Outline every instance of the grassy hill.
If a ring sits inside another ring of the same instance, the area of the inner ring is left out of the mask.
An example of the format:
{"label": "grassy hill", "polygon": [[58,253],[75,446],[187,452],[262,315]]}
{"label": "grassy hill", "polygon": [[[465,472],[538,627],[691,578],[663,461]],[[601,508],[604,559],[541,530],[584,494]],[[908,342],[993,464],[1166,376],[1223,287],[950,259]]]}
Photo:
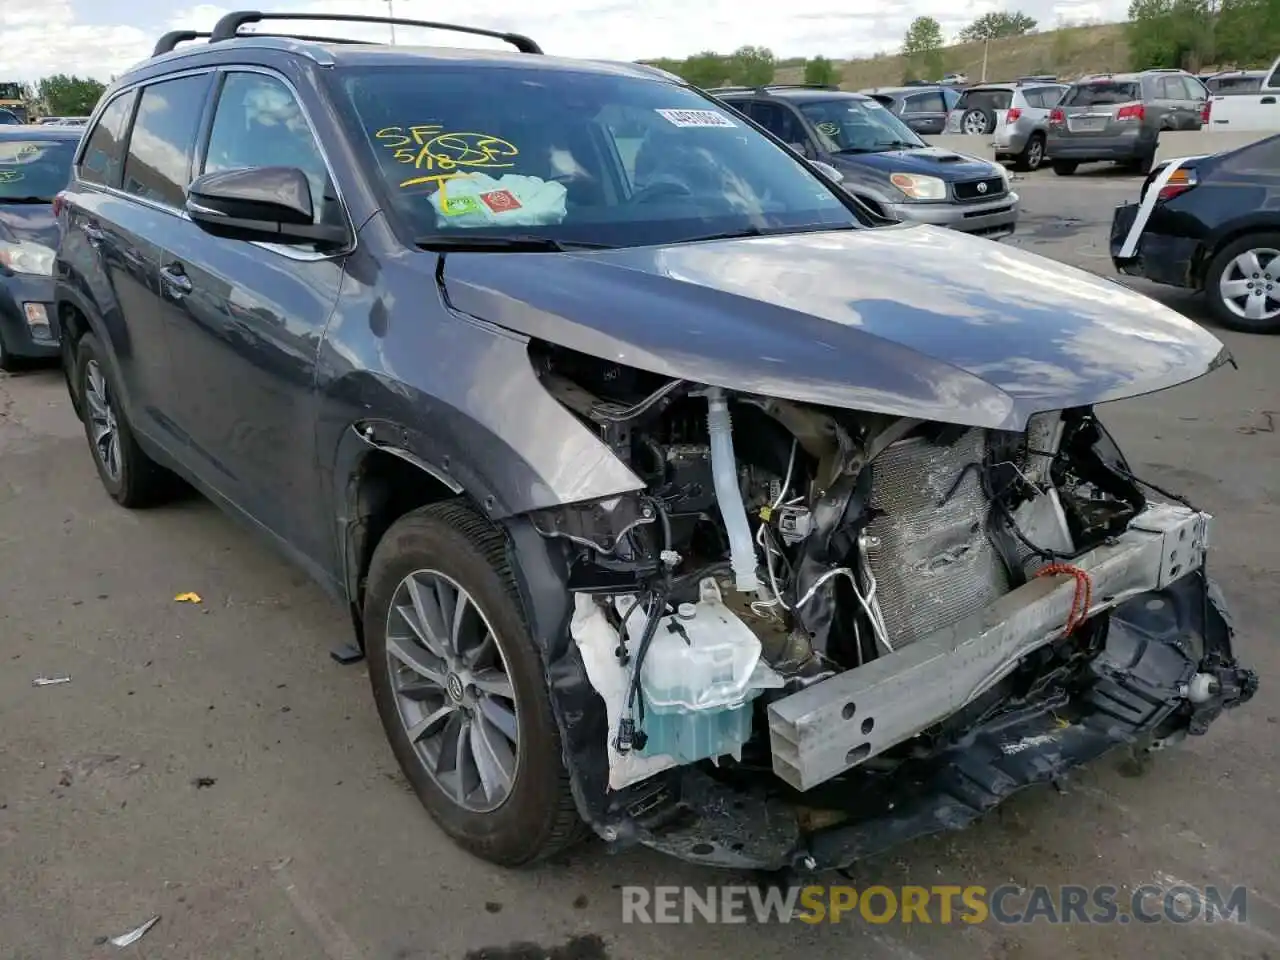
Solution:
{"label": "grassy hill", "polygon": [[[988,53],[987,79],[992,80],[1012,79],[1018,76],[1049,74],[1069,78],[1089,73],[1126,70],[1129,64],[1124,24],[1104,24],[1091,26],[1070,27],[991,42]],[[837,63],[843,88],[854,90],[868,87],[899,85],[907,74],[907,62],[899,55],[886,55]],[[982,77],[983,43],[966,43],[943,48],[943,63],[945,71],[963,73],[974,83]],[[782,83],[803,81],[803,66],[787,60],[777,70],[776,81]]]}

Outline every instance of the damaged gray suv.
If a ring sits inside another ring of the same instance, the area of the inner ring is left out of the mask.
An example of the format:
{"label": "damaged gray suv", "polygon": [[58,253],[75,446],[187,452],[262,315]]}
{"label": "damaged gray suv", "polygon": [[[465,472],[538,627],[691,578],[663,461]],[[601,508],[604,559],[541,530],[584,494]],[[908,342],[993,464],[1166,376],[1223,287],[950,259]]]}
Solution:
{"label": "damaged gray suv", "polygon": [[643,844],[698,862],[765,869],[837,867],[921,833],[963,826],[1016,791],[1126,744],[1164,743],[1197,732],[1254,693],[1256,678],[1234,660],[1229,623],[1205,567],[1212,518],[1136,477],[1095,415],[1093,404],[1173,387],[1229,360],[1219,341],[1179,315],[1108,281],[961,232],[880,221],[779,140],[675,78],[643,66],[550,59],[524,36],[502,35],[514,52],[389,47],[241,33],[263,14],[228,14],[208,37],[173,35],[103,95],[57,207],[56,310],[70,391],[105,490],[126,508],[156,503],[185,481],[262,532],[349,609],[386,733],[409,781],[445,833],[499,864],[534,863],[591,831],[614,845]]}

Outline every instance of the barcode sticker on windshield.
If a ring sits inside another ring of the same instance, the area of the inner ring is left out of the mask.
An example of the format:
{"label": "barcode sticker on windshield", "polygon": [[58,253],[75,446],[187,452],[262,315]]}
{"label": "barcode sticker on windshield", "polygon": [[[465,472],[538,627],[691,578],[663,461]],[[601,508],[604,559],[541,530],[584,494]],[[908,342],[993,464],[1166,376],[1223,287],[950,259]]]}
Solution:
{"label": "barcode sticker on windshield", "polygon": [[735,123],[725,115],[713,110],[685,109],[657,109],[656,112],[677,127],[736,127]]}

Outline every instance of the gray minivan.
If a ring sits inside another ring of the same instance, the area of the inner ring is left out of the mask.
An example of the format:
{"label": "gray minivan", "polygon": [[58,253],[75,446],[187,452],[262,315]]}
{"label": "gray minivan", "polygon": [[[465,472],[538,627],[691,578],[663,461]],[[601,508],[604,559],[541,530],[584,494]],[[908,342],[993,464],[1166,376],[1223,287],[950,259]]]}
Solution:
{"label": "gray minivan", "polygon": [[1081,162],[1116,161],[1144,174],[1149,172],[1155,157],[1159,132],[1167,130],[1199,130],[1205,124],[1208,107],[1208,91],[1197,78],[1181,70],[1151,70],[1140,73],[1096,76],[1074,83],[1049,117],[1047,150],[1056,174],[1072,175]]}

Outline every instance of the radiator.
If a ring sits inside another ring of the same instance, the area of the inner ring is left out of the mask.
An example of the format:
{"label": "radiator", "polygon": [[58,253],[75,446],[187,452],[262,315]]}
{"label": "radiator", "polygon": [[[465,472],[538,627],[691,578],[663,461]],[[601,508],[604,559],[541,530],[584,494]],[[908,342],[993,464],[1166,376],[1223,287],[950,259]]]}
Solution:
{"label": "radiator", "polygon": [[891,445],[872,462],[872,506],[882,513],[868,525],[868,562],[877,582],[877,596],[890,642],[896,650],[949,625],[991,604],[1009,590],[1008,576],[1000,557],[985,531],[989,502],[982,490],[978,471],[967,466],[982,463],[986,442],[985,430],[972,429],[950,446],[935,445],[924,438],[910,438]]}

